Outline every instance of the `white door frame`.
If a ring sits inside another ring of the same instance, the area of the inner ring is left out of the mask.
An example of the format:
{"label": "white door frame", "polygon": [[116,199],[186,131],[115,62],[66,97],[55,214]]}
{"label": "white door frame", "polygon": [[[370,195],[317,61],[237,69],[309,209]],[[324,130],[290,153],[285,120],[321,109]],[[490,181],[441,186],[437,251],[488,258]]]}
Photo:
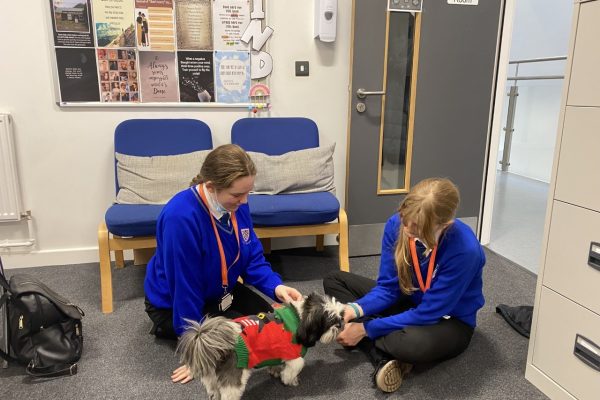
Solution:
{"label": "white door frame", "polygon": [[501,25],[502,35],[500,42],[500,47],[499,64],[497,70],[497,88],[494,101],[491,132],[488,144],[487,176],[483,178],[484,182],[482,215],[480,229],[480,244],[487,245],[490,241],[496,181],[496,173],[498,161],[498,150],[502,126],[504,122],[501,120],[505,102],[507,97],[505,90],[505,85],[509,68],[509,60],[513,29],[514,13],[517,0],[506,0],[505,7],[504,19]]}

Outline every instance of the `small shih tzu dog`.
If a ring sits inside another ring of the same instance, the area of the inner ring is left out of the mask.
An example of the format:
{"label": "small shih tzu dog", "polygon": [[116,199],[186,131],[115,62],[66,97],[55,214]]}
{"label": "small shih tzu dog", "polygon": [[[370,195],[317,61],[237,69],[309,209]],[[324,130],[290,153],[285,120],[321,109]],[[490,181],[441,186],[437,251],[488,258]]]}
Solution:
{"label": "small shih tzu dog", "polygon": [[298,386],[298,376],[304,365],[303,357],[309,347],[313,347],[318,340],[327,344],[336,338],[343,325],[343,304],[328,296],[312,293],[303,299],[275,309],[274,312],[242,317],[232,320],[221,317],[205,318],[202,323],[187,321],[189,325],[180,340],[177,350],[181,355],[181,362],[189,367],[193,377],[200,379],[212,400],[229,400],[240,399],[253,368],[269,367],[269,371],[274,377],[278,377],[285,385]]}

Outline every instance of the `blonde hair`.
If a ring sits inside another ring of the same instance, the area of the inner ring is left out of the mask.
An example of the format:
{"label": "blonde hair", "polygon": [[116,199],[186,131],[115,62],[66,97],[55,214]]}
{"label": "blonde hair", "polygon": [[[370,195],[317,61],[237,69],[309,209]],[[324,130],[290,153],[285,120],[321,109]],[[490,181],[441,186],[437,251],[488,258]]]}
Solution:
{"label": "blonde hair", "polygon": [[410,255],[409,238],[404,232],[403,226],[412,223],[416,224],[419,239],[430,249],[437,245],[436,230],[440,225],[448,224],[454,219],[459,203],[459,191],[455,184],[444,178],[429,178],[420,182],[412,188],[401,204],[398,210],[402,219],[395,251],[395,259],[397,267],[401,291],[405,294],[410,294],[416,290],[412,282],[413,268]]}
{"label": "blonde hair", "polygon": [[191,181],[190,186],[197,185],[211,180],[217,190],[229,188],[236,179],[248,176],[255,176],[257,171],[254,163],[247,153],[239,146],[232,144],[227,144],[218,147],[211,151],[207,156],[202,166],[199,174]]}

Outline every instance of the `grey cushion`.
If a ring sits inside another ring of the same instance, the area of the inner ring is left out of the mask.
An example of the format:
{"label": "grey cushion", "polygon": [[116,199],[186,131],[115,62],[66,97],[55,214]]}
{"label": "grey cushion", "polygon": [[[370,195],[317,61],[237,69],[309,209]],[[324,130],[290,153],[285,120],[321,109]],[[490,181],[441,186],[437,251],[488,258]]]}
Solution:
{"label": "grey cushion", "polygon": [[210,150],[204,150],[178,155],[144,157],[115,153],[117,161],[117,175],[119,186],[116,202],[120,204],[164,204],[175,194],[189,186],[191,181],[199,172],[204,161]]}
{"label": "grey cushion", "polygon": [[253,193],[263,194],[307,193],[328,191],[335,195],[333,156],[335,143],[328,146],[289,152],[278,156],[271,156],[263,153],[247,152],[257,166],[257,173]]}

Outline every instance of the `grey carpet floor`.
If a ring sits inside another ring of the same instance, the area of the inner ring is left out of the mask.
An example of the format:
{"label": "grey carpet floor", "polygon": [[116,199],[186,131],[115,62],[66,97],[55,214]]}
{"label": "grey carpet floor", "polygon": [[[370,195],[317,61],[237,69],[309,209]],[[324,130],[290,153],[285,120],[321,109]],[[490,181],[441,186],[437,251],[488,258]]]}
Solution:
{"label": "grey carpet floor", "polygon": [[[370,376],[372,368],[365,355],[357,351],[347,351],[334,344],[327,345],[319,344],[308,352],[299,387],[285,387],[263,370],[254,371],[243,399],[280,399],[337,398],[346,400],[395,398],[404,399],[547,399],[524,378],[528,341],[511,329],[495,310],[496,304],[520,305],[533,303],[536,278],[533,274],[488,250],[484,278],[486,305],[478,314],[478,328],[467,351],[456,358],[431,367],[419,369],[408,375],[398,392],[387,396],[373,387]],[[178,366],[173,344],[158,340],[149,335],[150,323],[143,309],[143,282],[145,267],[132,266],[113,271],[115,311],[105,316],[99,310],[99,273],[97,263],[73,266],[45,267],[8,270],[8,275],[21,272],[34,275],[84,309],[84,352],[77,376],[35,381],[26,376],[22,366],[14,365],[0,371],[0,399],[207,399],[207,394],[198,382],[183,385],[171,383],[169,378],[172,370]],[[322,292],[321,280],[324,274],[337,268],[336,248],[327,248],[323,255],[309,249],[276,251],[268,258],[287,283],[306,293],[313,291]],[[351,258],[351,271],[375,279],[378,268],[378,257]]]}

